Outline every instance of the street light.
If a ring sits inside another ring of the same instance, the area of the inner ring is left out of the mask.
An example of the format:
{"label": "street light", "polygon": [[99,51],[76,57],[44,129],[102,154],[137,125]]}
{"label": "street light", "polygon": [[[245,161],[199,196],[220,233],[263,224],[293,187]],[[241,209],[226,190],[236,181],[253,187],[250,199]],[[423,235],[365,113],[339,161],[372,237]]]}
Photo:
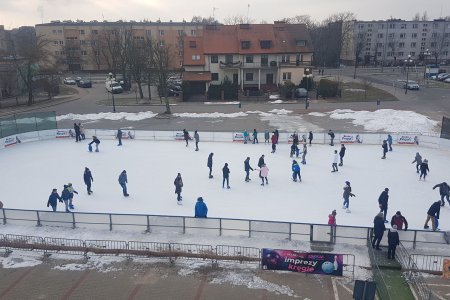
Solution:
{"label": "street light", "polygon": [[409,77],[409,66],[411,62],[412,64],[413,60],[411,59],[411,55],[408,55],[408,59],[405,60],[405,63],[407,67],[406,78],[405,90],[405,94],[407,94],[408,89]]}
{"label": "street light", "polygon": [[305,74],[303,76],[306,80],[306,89],[307,93],[306,94],[305,105],[305,109],[308,109],[309,105],[308,100],[309,84],[309,80],[312,76],[312,74],[310,74],[310,69],[308,68],[305,69]]}
{"label": "street light", "polygon": [[115,104],[114,91],[112,85],[111,87],[112,83],[113,75],[111,72],[108,74],[109,78],[109,82],[111,89],[112,100],[113,106],[113,112],[116,112]]}
{"label": "street light", "polygon": [[427,72],[427,60],[428,62],[427,56],[428,58],[431,54],[431,52],[429,52],[429,49],[426,49],[426,52],[423,53],[425,65],[424,76],[425,79],[428,79]]}

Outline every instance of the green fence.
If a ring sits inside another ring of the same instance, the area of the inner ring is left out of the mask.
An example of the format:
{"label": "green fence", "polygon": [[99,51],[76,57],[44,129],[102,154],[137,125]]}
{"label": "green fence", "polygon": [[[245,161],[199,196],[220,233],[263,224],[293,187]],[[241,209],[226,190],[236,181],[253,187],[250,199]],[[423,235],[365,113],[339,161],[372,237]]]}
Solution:
{"label": "green fence", "polygon": [[46,130],[57,129],[56,114],[55,112],[36,112],[30,113],[17,114],[7,118],[0,118],[0,138],[13,135],[34,131]]}

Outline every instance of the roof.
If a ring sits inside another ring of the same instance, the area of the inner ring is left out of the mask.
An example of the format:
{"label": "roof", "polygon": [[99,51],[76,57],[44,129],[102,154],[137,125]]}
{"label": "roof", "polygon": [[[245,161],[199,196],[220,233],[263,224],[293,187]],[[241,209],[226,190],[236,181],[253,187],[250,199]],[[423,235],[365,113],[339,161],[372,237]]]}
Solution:
{"label": "roof", "polygon": [[207,82],[211,81],[211,73],[209,72],[199,71],[201,72],[188,71],[190,72],[184,72],[182,77],[183,81],[200,81]]}
{"label": "roof", "polygon": [[[240,25],[218,25],[211,29],[205,28],[203,31],[204,54],[257,54],[313,52],[312,42],[309,33],[305,24],[244,24]],[[260,41],[271,41],[271,46],[267,49],[261,49]],[[250,47],[247,49],[242,49],[241,44],[244,41],[250,42]],[[297,41],[305,41],[305,46],[297,46]]]}
{"label": "roof", "polygon": [[[183,65],[188,66],[201,66],[205,65],[205,59],[203,47],[203,38],[201,37],[197,37],[185,36],[184,39],[183,63]],[[196,60],[192,60],[194,56],[199,56],[200,58]]]}
{"label": "roof", "polygon": [[36,24],[35,27],[54,26],[115,26],[113,25],[119,26],[124,24],[127,25],[136,25],[157,26],[203,26],[203,24],[194,22],[166,22],[154,21],[156,22],[148,21],[138,21],[140,22],[132,21],[90,21],[75,21],[65,20],[63,21],[53,21],[49,23]]}

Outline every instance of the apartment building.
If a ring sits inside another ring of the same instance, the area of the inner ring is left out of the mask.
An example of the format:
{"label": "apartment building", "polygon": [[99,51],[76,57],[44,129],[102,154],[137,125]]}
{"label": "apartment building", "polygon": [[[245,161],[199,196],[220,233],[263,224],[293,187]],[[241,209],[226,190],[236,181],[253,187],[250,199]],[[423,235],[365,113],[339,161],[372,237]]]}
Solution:
{"label": "apartment building", "polygon": [[9,49],[9,41],[10,37],[9,31],[5,30],[4,26],[2,25],[0,25],[0,56],[1,56],[7,53]]}
{"label": "apartment building", "polygon": [[409,54],[413,60],[420,64],[450,62],[450,22],[443,19],[438,19],[431,21],[407,21],[399,19],[390,19],[383,21],[352,21],[352,34],[348,35],[348,40],[343,47],[341,54],[341,62],[345,64],[353,64],[358,56],[358,65],[378,65],[383,63],[386,65],[401,65]]}
{"label": "apartment building", "polygon": [[201,94],[206,92],[210,84],[219,84],[227,78],[243,90],[269,90],[287,81],[299,84],[307,68],[311,69],[311,64],[313,57],[313,48],[309,32],[304,24],[288,24],[277,22],[273,24],[210,25],[206,25],[203,31],[203,35],[199,37],[192,37],[186,36],[184,40],[184,66],[183,81],[189,82],[193,93]]}
{"label": "apartment building", "polygon": [[104,71],[112,69],[111,51],[108,51],[108,42],[106,37],[114,30],[120,32],[128,29],[131,34],[131,38],[142,40],[151,38],[155,42],[161,45],[168,45],[171,52],[171,69],[180,69],[182,66],[183,51],[182,42],[184,36],[198,36],[202,35],[202,24],[186,22],[136,22],[132,21],[126,22],[121,21],[113,22],[102,21],[104,22],[92,21],[86,22],[78,20],[79,21],[53,21],[50,23],[36,25],[36,34],[43,37],[48,40],[47,50],[52,53],[53,63],[55,63],[63,70],[77,71],[81,70],[86,71]]}

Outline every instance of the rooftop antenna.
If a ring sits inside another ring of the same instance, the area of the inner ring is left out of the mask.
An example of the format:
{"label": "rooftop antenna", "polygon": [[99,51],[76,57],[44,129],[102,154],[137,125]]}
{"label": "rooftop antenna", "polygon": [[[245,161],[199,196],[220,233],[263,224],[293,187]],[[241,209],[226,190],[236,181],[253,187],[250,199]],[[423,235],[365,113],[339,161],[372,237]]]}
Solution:
{"label": "rooftop antenna", "polygon": [[249,14],[250,4],[248,4],[247,13],[247,23],[249,23]]}
{"label": "rooftop antenna", "polygon": [[215,10],[219,9],[215,7],[213,7],[213,13],[212,16],[214,20],[215,18]]}
{"label": "rooftop antenna", "polygon": [[102,12],[102,20],[104,21],[105,20],[104,15]]}
{"label": "rooftop antenna", "polygon": [[45,23],[44,22],[43,20],[44,18],[44,9],[42,5],[40,5],[37,7],[37,11],[39,12],[41,20],[41,24]]}

